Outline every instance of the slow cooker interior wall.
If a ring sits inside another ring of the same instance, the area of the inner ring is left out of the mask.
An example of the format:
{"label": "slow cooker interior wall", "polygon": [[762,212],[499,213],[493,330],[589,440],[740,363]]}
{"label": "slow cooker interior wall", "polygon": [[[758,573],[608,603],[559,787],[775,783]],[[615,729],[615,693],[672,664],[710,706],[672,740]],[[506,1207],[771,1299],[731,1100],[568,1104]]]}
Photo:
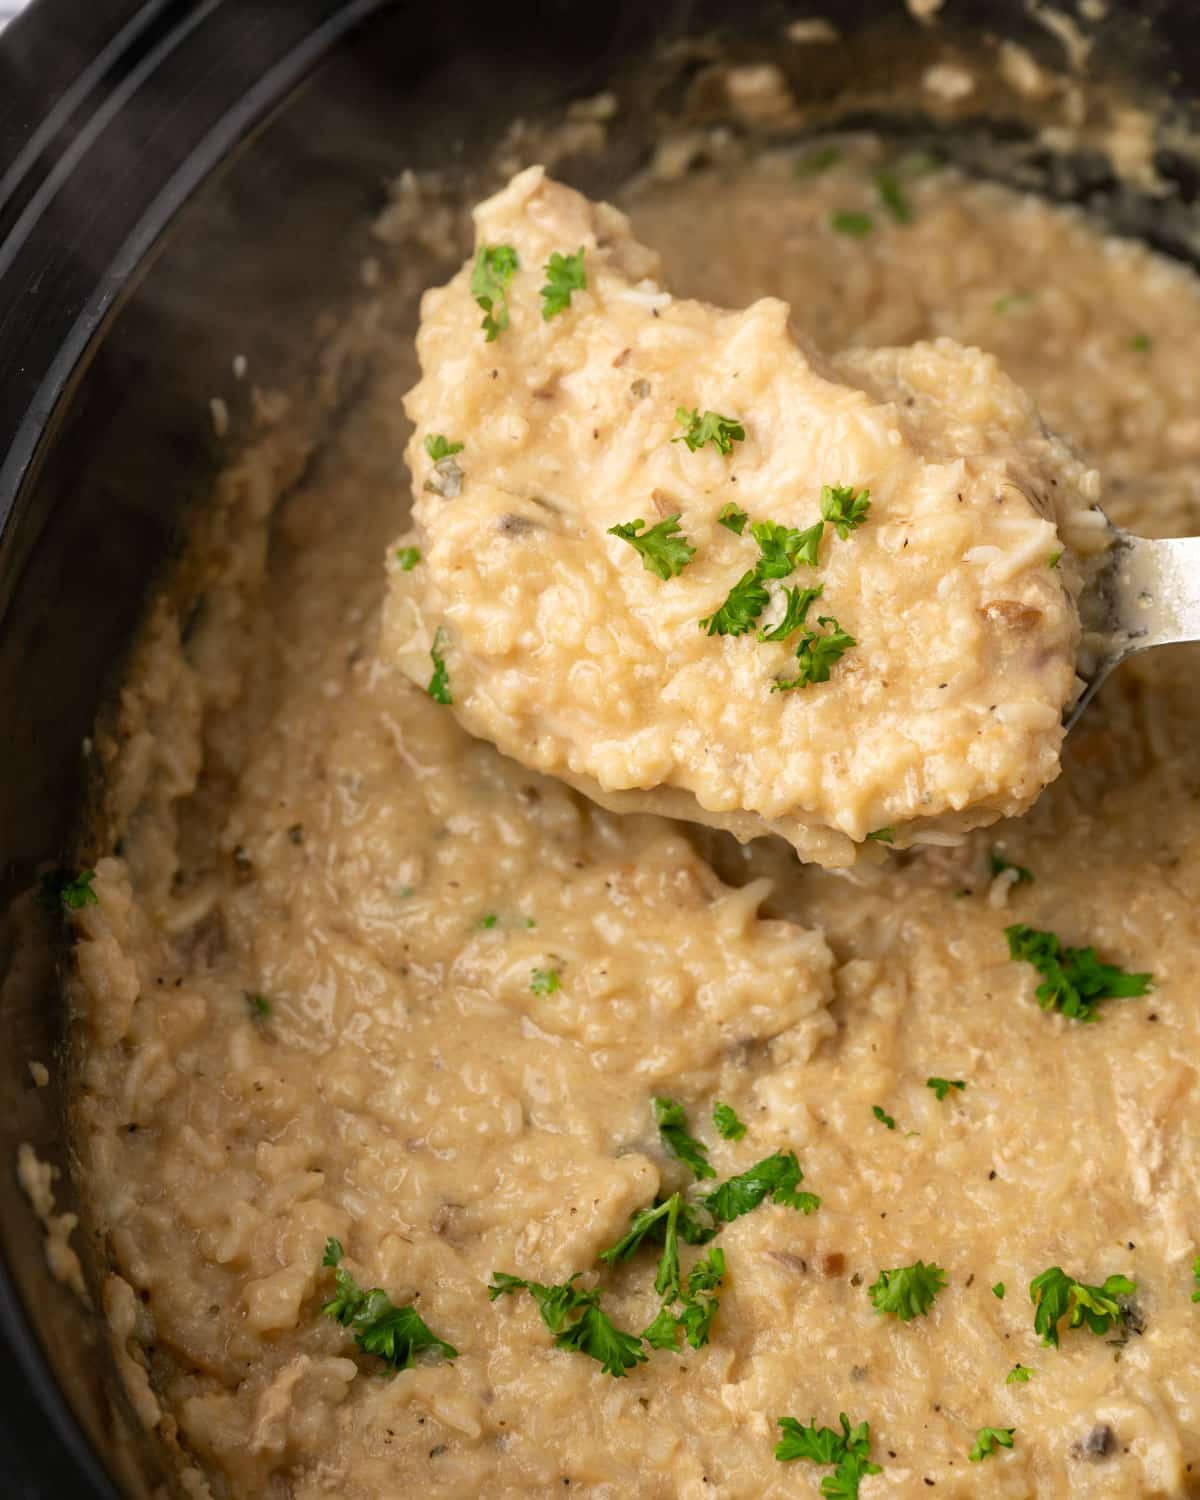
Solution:
{"label": "slow cooker interior wall", "polygon": [[[62,1102],[55,1090],[30,1088],[28,1058],[49,1057],[62,1029],[50,931],[27,892],[35,870],[68,849],[83,779],[81,744],[128,648],[149,591],[177,545],[187,506],[203,495],[222,456],[208,416],[209,397],[223,395],[237,418],[246,394],[230,374],[233,354],[246,355],[251,379],[286,387],[298,379],[310,352],[314,319],[351,290],[386,179],[408,164],[454,170],[497,140],[496,124],[596,89],[631,61],[641,65],[641,115],[619,123],[609,159],[577,170],[592,189],[627,173],[643,156],[657,108],[671,103],[671,79],[646,79],[648,7],[629,5],[584,19],[577,8],[554,3],[470,31],[453,7],[389,9],[355,36],[187,207],[59,407],[22,498],[22,524],[40,537],[23,561],[0,644],[0,701],[8,706],[0,749],[0,997],[9,1042],[0,1063],[5,1128],[0,1146],[10,1162],[19,1139],[65,1167]],[[50,1280],[28,1210],[9,1173],[0,1176],[0,1225],[4,1256],[54,1369],[98,1450],[111,1452],[113,1431],[102,1380],[106,1362],[92,1321]],[[814,51],[810,91],[833,102],[860,77],[916,70],[945,44],[942,34],[921,31],[894,6],[848,0],[817,8],[845,23],[849,45],[826,60]],[[1101,54],[1162,71],[1163,42],[1184,34],[1189,5],[1119,6]],[[1044,55],[1054,42],[1006,0],[950,8],[955,45],[974,46],[985,32],[1019,26]],[[738,7],[735,45],[741,56],[767,56],[793,6]],[[683,5],[652,20],[661,32],[698,35],[730,18],[727,4]],[[1180,88],[1200,76],[1199,48],[1176,53]],[[43,1460],[35,1494],[71,1494]],[[13,1452],[35,1428],[18,1403]]]}

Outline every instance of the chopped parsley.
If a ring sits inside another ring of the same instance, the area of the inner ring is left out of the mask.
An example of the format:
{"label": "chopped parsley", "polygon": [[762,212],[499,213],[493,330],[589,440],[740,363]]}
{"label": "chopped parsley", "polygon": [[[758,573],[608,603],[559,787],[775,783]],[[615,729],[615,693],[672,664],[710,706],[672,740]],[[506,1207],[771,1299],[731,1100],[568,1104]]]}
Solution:
{"label": "chopped parsley", "polygon": [[[663,1301],[658,1314],[641,1335],[655,1349],[677,1349],[680,1330],[691,1347],[698,1348],[707,1342],[719,1302],[714,1294],[725,1273],[724,1252],[715,1248],[693,1266],[684,1284],[679,1261],[679,1240],[696,1245],[710,1239],[715,1231],[698,1220],[692,1207],[678,1191],[665,1200],[633,1214],[629,1229],[622,1239],[599,1254],[601,1260],[611,1264],[629,1258],[646,1242],[663,1243],[654,1285]],[[675,1311],[676,1302],[683,1304],[680,1313]]]}
{"label": "chopped parsley", "polygon": [[992,309],[996,314],[1005,315],[1011,312],[1025,309],[1033,302],[1033,294],[1025,292],[1016,292],[1003,295],[995,300],[992,305]]}
{"label": "chopped parsley", "polygon": [[93,869],[84,869],[76,873],[61,871],[50,873],[43,877],[41,887],[43,900],[50,909],[60,905],[66,910],[77,911],[86,906],[98,904],[99,898],[92,885],[97,872]]}
{"label": "chopped parsley", "polygon": [[929,1077],[926,1081],[926,1086],[934,1091],[938,1101],[944,1100],[952,1089],[964,1091],[967,1083],[963,1080],[954,1080],[937,1077]]}
{"label": "chopped parsley", "polygon": [[918,1316],[927,1314],[937,1294],[946,1284],[945,1272],[934,1263],[926,1264],[919,1259],[914,1265],[880,1271],[878,1280],[868,1288],[870,1300],[878,1313],[891,1315],[902,1321],[907,1322]]}
{"label": "chopped parsley", "polygon": [[421,555],[420,550],[416,547],[410,546],[397,549],[395,555],[403,571],[409,572],[419,563]]}
{"label": "chopped parsley", "polygon": [[429,457],[435,462],[463,451],[464,446],[463,442],[451,442],[442,434],[428,434],[424,439],[423,445]]}
{"label": "chopped parsley", "polygon": [[1048,567],[1053,570],[1059,568],[1062,555],[1062,550],[1057,550],[1051,554],[1048,560]]}
{"label": "chopped parsley", "polygon": [[1130,346],[1134,351],[1144,353],[1152,351],[1154,341],[1150,335],[1144,332],[1139,332],[1132,337],[1130,341]]}
{"label": "chopped parsley", "polygon": [[722,508],[718,516],[718,523],[735,534],[742,535],[748,519],[748,513],[742,509],[734,502],[728,502]]}
{"label": "chopped parsley", "polygon": [[644,568],[664,580],[677,576],[692,559],[696,549],[689,544],[679,527],[680,513],[675,513],[643,532],[644,520],[640,518],[608,528],[608,533],[626,541],[641,554]]}
{"label": "chopped parsley", "polygon": [[686,1243],[695,1245],[707,1243],[716,1232],[714,1226],[698,1214],[695,1205],[687,1201],[679,1191],[665,1199],[633,1213],[625,1236],[599,1254],[599,1259],[609,1264],[628,1259],[646,1243],[662,1243],[665,1248],[656,1279],[656,1290],[663,1294],[678,1283],[677,1247],[680,1237]]}
{"label": "chopped parsley", "polygon": [[[682,1331],[688,1345],[698,1349],[708,1343],[712,1324],[719,1306],[719,1300],[715,1294],[725,1274],[725,1254],[719,1247],[714,1247],[695,1264],[687,1276],[686,1288],[681,1287],[676,1273],[676,1279],[654,1320],[642,1333],[643,1338],[655,1349],[678,1349],[678,1333]],[[682,1310],[676,1315],[673,1304],[678,1300]]]}
{"label": "chopped parsley", "polygon": [[841,152],[837,146],[827,145],[795,160],[792,165],[793,176],[802,177],[820,175],[841,160]]}
{"label": "chopped parsley", "polygon": [[1004,929],[1012,959],[1030,963],[1043,979],[1036,989],[1037,1002],[1045,1011],[1058,1010],[1064,1015],[1085,1022],[1095,1021],[1098,1002],[1106,999],[1144,996],[1153,984],[1151,973],[1128,973],[1119,967],[1098,961],[1094,947],[1065,948],[1054,934],[1017,923]]}
{"label": "chopped parsley", "polygon": [[790,1152],[777,1152],[743,1172],[729,1179],[704,1198],[704,1204],[719,1222],[729,1222],[753,1210],[769,1196],[772,1202],[808,1214],[820,1207],[820,1197],[806,1191],[796,1191],[804,1177],[795,1154]]}
{"label": "chopped parsley", "polygon": [[1200,1302],[1200,1255],[1193,1260],[1192,1272],[1195,1283],[1195,1289],[1190,1296],[1193,1303]]}
{"label": "chopped parsley", "polygon": [[449,1360],[456,1358],[458,1351],[451,1345],[435,1336],[412,1306],[396,1307],[383,1289],[375,1288],[364,1291],[341,1265],[344,1252],[340,1241],[330,1238],[326,1245],[321,1265],[335,1270],[335,1294],[322,1307],[323,1313],[354,1333],[356,1342],[365,1352],[377,1355],[394,1369],[407,1369],[413,1365],[416,1355],[427,1349],[433,1349]]}
{"label": "chopped parsley", "polygon": [[1036,1371],[1017,1362],[1006,1377],[1006,1384],[1027,1383],[1031,1380]]}
{"label": "chopped parsley", "polygon": [[479,929],[490,930],[496,927],[499,921],[499,916],[495,913],[487,913],[478,922]]}
{"label": "chopped parsley", "polygon": [[[647,1358],[638,1336],[617,1329],[601,1308],[599,1290],[588,1291],[574,1287],[578,1272],[562,1284],[550,1285],[527,1281],[502,1272],[494,1272],[488,1288],[490,1301],[525,1289],[534,1300],[546,1326],[555,1336],[555,1347],[581,1352],[597,1360],[606,1373],[618,1378]],[[577,1314],[576,1322],[568,1321]]]}
{"label": "chopped parsley", "polygon": [[686,1164],[697,1179],[715,1177],[716,1173],[707,1160],[707,1147],[688,1133],[684,1107],[676,1101],[655,1096],[652,1101],[653,1114],[662,1140],[669,1153]]}
{"label": "chopped parsley", "polygon": [[822,1478],[821,1494],[834,1500],[857,1500],[861,1478],[882,1472],[880,1466],[870,1461],[870,1425],[864,1421],[852,1427],[845,1412],[839,1414],[841,1433],[826,1427],[817,1428],[815,1417],[807,1427],[790,1417],[777,1418],[782,1436],[775,1449],[776,1460],[786,1462],[803,1459],[825,1466],[834,1466],[834,1472]]}
{"label": "chopped parsley", "polygon": [[500,333],[510,325],[506,289],[519,265],[516,249],[508,245],[483,245],[479,248],[470,280],[470,294],[484,313],[481,325],[487,342],[495,341]]}
{"label": "chopped parsley", "polygon": [[991,1289],[994,1296],[999,1300],[1003,1300],[1006,1294],[1006,1290],[1005,1283],[1001,1281],[993,1285]]}
{"label": "chopped parsley", "polygon": [[561,989],[561,982],[559,973],[551,969],[535,968],[531,971],[530,980],[530,989],[534,994],[542,996],[553,994]]}
{"label": "chopped parsley", "polygon": [[546,322],[569,307],[573,291],[586,289],[587,281],[584,266],[584,247],[573,254],[564,256],[559,252],[553,252],[544,269],[548,282],[539,290],[543,300],[542,317]]}
{"label": "chopped parsley", "polygon": [[837,486],[823,485],[820,494],[820,506],[822,518],[833,525],[840,539],[846,540],[851,532],[864,523],[870,509],[870,490],[866,489],[856,492],[852,486]]}
{"label": "chopped parsley", "polygon": [[785,587],[783,591],[785,600],[785,613],[781,620],[770,630],[758,630],[758,640],[764,642],[783,642],[804,624],[811,605],[823,593],[823,584],[812,587],[803,589]]}
{"label": "chopped parsley", "polygon": [[875,1119],[886,1126],[887,1130],[896,1130],[896,1123],[894,1118],[884,1111],[882,1107],[877,1104],[872,1106],[872,1113]]}
{"label": "chopped parsley", "polygon": [[796,650],[798,672],[794,678],[776,681],[770,691],[786,691],[828,681],[831,669],[847,650],[859,644],[854,638],[842,629],[834,617],[818,617],[818,625],[830,627],[828,633],[804,631]]}
{"label": "chopped parsley", "polygon": [[427,688],[428,695],[435,701],[446,706],[452,705],[453,699],[450,691],[448,674],[443,654],[446,646],[446,634],[440,626],[435,633],[430,650],[430,655],[434,670]]}
{"label": "chopped parsley", "polygon": [[257,1020],[269,1018],[272,1014],[272,1007],[269,1001],[262,994],[256,993],[246,993],[245,998],[253,1019]]}
{"label": "chopped parsley", "polygon": [[1136,1284],[1121,1274],[1111,1275],[1099,1286],[1084,1284],[1067,1275],[1060,1267],[1054,1266],[1034,1277],[1030,1284],[1030,1298],[1035,1308],[1034,1328],[1046,1346],[1060,1347],[1059,1323],[1066,1317],[1068,1329],[1087,1325],[1092,1334],[1105,1334],[1124,1314],[1118,1298],[1132,1296],[1136,1291]]}
{"label": "chopped parsley", "polygon": [[749,632],[769,603],[769,594],[756,569],[752,569],[741,577],[730,590],[725,600],[714,614],[701,620],[698,625],[710,635],[723,635],[736,636]]}
{"label": "chopped parsley", "polygon": [[671,439],[672,442],[685,442],[690,451],[696,452],[709,442],[723,455],[731,454],[734,442],[745,441],[745,427],[737,420],[706,409],[702,416],[697,408],[687,409],[680,407],[676,411],[676,421],[686,429]]}
{"label": "chopped parsley", "polygon": [[864,238],[874,230],[874,218],[865,212],[845,211],[837,211],[831,214],[829,222],[831,228],[834,232],[856,238]]}
{"label": "chopped parsley", "polygon": [[989,855],[990,873],[993,878],[1007,871],[1016,871],[1015,885],[1034,883],[1035,876],[1028,868],[1009,861],[999,849],[993,849]]}
{"label": "chopped parsley", "polygon": [[751,531],[759,547],[761,555],[757,568],[758,576],[763,579],[779,579],[789,576],[797,565],[816,566],[819,546],[823,530],[823,521],[803,531],[793,529],[770,521],[752,523]]}
{"label": "chopped parsley", "polygon": [[713,1115],[714,1126],[723,1139],[731,1141],[739,1141],[746,1135],[746,1127],[730,1105],[723,1103],[717,1103],[714,1108]]}
{"label": "chopped parsley", "polygon": [[890,845],[894,844],[894,827],[889,825],[867,833],[866,838],[883,844]]}
{"label": "chopped parsley", "polygon": [[913,215],[911,206],[895,174],[891,170],[883,169],[876,174],[875,185],[882,204],[891,217],[898,223],[905,224],[911,222]]}
{"label": "chopped parsley", "polygon": [[1008,1429],[984,1426],[978,1430],[975,1442],[969,1453],[970,1462],[980,1462],[986,1457],[995,1454],[998,1448],[1013,1448],[1015,1428]]}

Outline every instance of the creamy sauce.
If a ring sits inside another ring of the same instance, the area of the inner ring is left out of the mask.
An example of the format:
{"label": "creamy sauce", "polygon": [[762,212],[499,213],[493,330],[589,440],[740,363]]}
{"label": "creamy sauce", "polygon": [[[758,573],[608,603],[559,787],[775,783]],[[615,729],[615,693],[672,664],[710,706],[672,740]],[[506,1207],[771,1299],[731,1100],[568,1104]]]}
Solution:
{"label": "creamy sauce", "polygon": [[[1195,651],[1174,648],[1123,667],[1067,744],[1065,772],[1022,822],[841,874],[800,867],[784,843],[748,844],[603,810],[479,743],[377,650],[385,551],[403,510],[401,397],[416,376],[400,293],[374,323],[375,374],[339,442],[308,463],[303,430],[271,433],[224,480],[200,539],[210,554],[202,609],[160,607],[125,695],[121,736],[96,743],[111,769],[123,854],[99,862],[96,905],[78,913],[81,1052],[76,1134],[90,1216],[112,1258],[104,1299],[140,1417],[179,1450],[190,1495],[375,1500],[415,1491],[446,1496],[809,1496],[827,1470],[773,1458],[777,1418],[868,1421],[879,1474],[862,1480],[861,1496],[1182,1496],[1200,1456],[1200,1374],[1191,1264],[1200,1236],[1195,1088],[1200,1032],[1191,983],[1200,906],[1200,707],[1189,682]],[[1199,297],[1191,278],[1135,247],[1109,244],[1081,219],[937,172],[908,183],[914,220],[830,247],[829,212],[874,205],[869,151],[797,182],[778,165],[631,194],[627,207],[676,291],[735,307],[766,294],[790,302],[803,335],[830,349],[947,336],[994,351],[1054,427],[1103,470],[1114,518],[1161,534],[1200,530]],[[556,1350],[529,1297],[487,1300],[494,1270],[551,1282],[581,1271],[619,1327],[639,1331],[656,1313],[653,1249],[602,1273],[595,1257],[656,1194],[688,1183],[652,1126],[651,1095],[680,1099],[722,1179],[779,1149],[796,1151],[818,1211],[766,1204],[720,1230],[728,1268],[708,1345],[650,1357],[619,1381],[582,1353]],[[1150,997],[1107,1001],[1089,1026],[1038,1009],[1031,969],[1008,959],[1004,925],[1045,927],[1157,982]],[[334,1235],[363,1286],[383,1286],[460,1352],[390,1374],[319,1310],[333,1288],[321,1252]],[[1053,1264],[1092,1284],[1118,1272],[1137,1282],[1136,1309],[1104,1337],[1064,1326],[1059,1350],[1034,1337],[1028,1281]],[[866,1292],[881,1271],[920,1259],[944,1266],[947,1283],[926,1315],[904,1324],[876,1314]],[[967,1454],[981,1425],[1015,1429],[1014,1448],[975,1464]],[[741,1142],[722,1142],[709,1123],[714,1101],[731,1103],[749,1128]],[[989,875],[993,847],[1036,876]],[[930,1075],[967,1083],[939,1102]],[[1017,1362],[1037,1372],[1027,1384],[1005,1384]]]}

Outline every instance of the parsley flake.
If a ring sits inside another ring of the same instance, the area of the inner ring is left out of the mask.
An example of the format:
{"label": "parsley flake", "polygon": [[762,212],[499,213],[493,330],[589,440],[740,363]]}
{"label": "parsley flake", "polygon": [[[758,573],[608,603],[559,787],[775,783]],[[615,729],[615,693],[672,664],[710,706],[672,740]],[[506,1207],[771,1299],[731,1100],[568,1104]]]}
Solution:
{"label": "parsley flake", "polygon": [[804,632],[795,652],[799,667],[797,675],[791,679],[776,681],[771,688],[772,692],[801,689],[811,684],[823,683],[829,680],[831,669],[850,648],[857,646],[858,642],[841,627],[834,617],[818,617],[818,624],[829,627],[828,633],[813,631]]}
{"label": "parsley flake", "polygon": [[869,488],[856,492],[853,486],[837,486],[823,485],[820,494],[820,507],[822,518],[833,525],[839,537],[844,540],[848,538],[850,533],[865,522],[871,505]]}
{"label": "parsley flake", "polygon": [[245,998],[253,1019],[257,1020],[269,1018],[272,1014],[272,1007],[269,1001],[262,994],[256,993],[247,993]]}
{"label": "parsley flake", "polygon": [[841,159],[841,151],[836,146],[826,145],[795,160],[792,165],[793,176],[802,177],[818,175],[826,171]]}
{"label": "parsley flake", "polygon": [[86,906],[99,904],[99,897],[92,887],[97,873],[94,869],[85,869],[75,873],[60,870],[43,876],[41,885],[42,897],[46,905],[52,909],[58,906],[70,911],[77,911]]}
{"label": "parsley flake", "polygon": [[814,526],[802,531],[769,521],[752,523],[751,532],[759,546],[761,555],[756,570],[761,579],[781,579],[790,575],[798,565],[816,566],[820,541],[823,531],[824,522],[817,522]]}
{"label": "parsley flake", "polygon": [[804,1177],[795,1154],[789,1151],[776,1153],[726,1181],[704,1198],[704,1204],[718,1221],[729,1222],[753,1210],[769,1196],[772,1202],[808,1214],[819,1208],[821,1200],[816,1194],[796,1191]]}
{"label": "parsley flake", "polygon": [[999,849],[993,849],[989,855],[990,873],[993,878],[1008,871],[1016,871],[1016,878],[1013,885],[1030,884],[1034,883],[1035,876],[1028,868],[1009,861]]}
{"label": "parsley flake", "polygon": [[339,1241],[331,1238],[326,1244],[321,1266],[335,1269],[335,1293],[322,1307],[323,1313],[355,1334],[356,1343],[365,1352],[377,1355],[396,1370],[411,1368],[418,1353],[432,1348],[449,1361],[456,1358],[458,1351],[451,1345],[434,1335],[412,1306],[399,1307],[392,1303],[386,1292],[379,1288],[362,1291],[351,1274],[342,1268],[343,1248]]}
{"label": "parsley flake", "polygon": [[1066,948],[1053,933],[1037,930],[1025,924],[1015,924],[1004,929],[1012,959],[1030,963],[1043,978],[1036,990],[1037,1003],[1046,1011],[1057,1010],[1066,1016],[1086,1023],[1095,1020],[1098,1003],[1106,999],[1144,996],[1153,985],[1151,973],[1128,973],[1119,967],[1098,961],[1094,947]]}
{"label": "parsley flake", "polygon": [[406,572],[412,571],[420,560],[421,554],[417,547],[411,546],[397,549],[395,556],[402,570]]}
{"label": "parsley flake", "polygon": [[769,603],[769,595],[756,570],[752,569],[741,577],[730,590],[724,601],[712,615],[701,620],[698,626],[710,636],[717,635],[737,636],[749,632]]}
{"label": "parsley flake", "polygon": [[506,288],[519,266],[518,252],[510,245],[491,246],[484,244],[478,250],[470,281],[470,294],[484,313],[481,325],[487,342],[496,341],[500,332],[510,326]]}
{"label": "parsley flake", "polygon": [[998,1281],[991,1289],[994,1296],[999,1300],[1003,1300],[1006,1294],[1006,1289],[1004,1281]]}
{"label": "parsley flake", "polygon": [[564,255],[554,251],[544,269],[548,282],[539,290],[543,301],[542,316],[544,321],[548,321],[568,308],[573,291],[586,289],[587,281],[584,266],[584,247],[571,255]]}
{"label": "parsley flake", "polygon": [[964,1091],[967,1083],[963,1080],[954,1080],[937,1077],[931,1077],[926,1080],[926,1086],[935,1092],[936,1098],[940,1101],[944,1100],[952,1089]]}
{"label": "parsley flake", "polygon": [[717,1103],[714,1108],[713,1115],[714,1126],[723,1139],[731,1141],[739,1141],[746,1135],[746,1127],[729,1104]]}
{"label": "parsley flake", "polygon": [[894,827],[889,825],[867,833],[866,838],[883,844],[890,845],[894,844]]}
{"label": "parsley flake", "polygon": [[1031,1380],[1036,1371],[1017,1362],[1006,1377],[1006,1384],[1027,1383]]}
{"label": "parsley flake", "polygon": [[860,1482],[864,1477],[882,1472],[880,1466],[870,1461],[870,1425],[864,1421],[852,1427],[845,1412],[839,1414],[841,1432],[825,1427],[818,1428],[815,1418],[806,1427],[790,1416],[776,1419],[783,1435],[775,1448],[775,1458],[782,1463],[803,1459],[825,1466],[836,1466],[833,1473],[822,1478],[821,1494],[834,1500],[858,1500]]}
{"label": "parsley flake", "polygon": [[945,1273],[939,1266],[918,1261],[909,1266],[880,1271],[878,1280],[867,1289],[873,1305],[878,1313],[892,1315],[904,1323],[927,1313],[939,1291],[946,1285]]}
{"label": "parsley flake", "polygon": [[[618,1378],[647,1358],[638,1337],[618,1329],[600,1307],[600,1292],[574,1288],[577,1272],[564,1284],[550,1285],[527,1281],[502,1272],[495,1272],[488,1288],[490,1301],[525,1289],[531,1295],[547,1327],[555,1336],[555,1347],[581,1352],[597,1360],[606,1373]],[[577,1313],[580,1317],[573,1323],[567,1321]]]}
{"label": "parsley flake", "polygon": [[980,1462],[986,1457],[995,1454],[998,1448],[1012,1449],[1013,1444],[1015,1428],[1005,1429],[985,1426],[978,1430],[975,1442],[969,1453],[970,1462]]}
{"label": "parsley flake", "polygon": [[829,222],[831,228],[834,232],[855,238],[864,238],[874,230],[874,218],[867,213],[851,211],[837,211],[831,214]]}
{"label": "parsley flake", "polygon": [[652,1101],[653,1114],[662,1140],[669,1153],[689,1166],[697,1179],[715,1177],[716,1173],[707,1160],[707,1147],[688,1133],[684,1107],[676,1101],[655,1096]]}
{"label": "parsley flake", "polygon": [[530,989],[535,995],[544,996],[558,992],[561,987],[560,975],[557,971],[550,969],[535,968],[531,971],[530,982]]}
{"label": "parsley flake", "polygon": [[735,534],[742,536],[749,514],[734,502],[728,502],[722,508],[718,516],[718,523]]}
{"label": "parsley flake", "polygon": [[905,224],[911,222],[913,215],[911,206],[895,174],[885,168],[876,174],[875,185],[882,204],[891,217],[898,223]]}
{"label": "parsley flake", "polygon": [[1062,555],[1062,550],[1057,550],[1049,556],[1047,567],[1054,571],[1059,568]]}
{"label": "parsley flake", "polygon": [[1055,1265],[1034,1277],[1030,1284],[1030,1298],[1035,1308],[1034,1328],[1046,1346],[1060,1347],[1059,1323],[1066,1317],[1068,1329],[1087,1325],[1092,1334],[1102,1335],[1124,1315],[1118,1298],[1133,1296],[1137,1285],[1121,1274],[1111,1275],[1099,1286],[1092,1286],[1075,1280]]}
{"label": "parsley flake", "polygon": [[644,568],[664,580],[677,576],[692,559],[696,550],[681,533],[678,524],[681,514],[675,513],[643,532],[644,520],[640,518],[608,528],[608,533],[626,541],[641,554]]}
{"label": "parsley flake", "polygon": [[1196,1286],[1191,1295],[1191,1300],[1193,1303],[1200,1302],[1200,1256],[1197,1256],[1193,1261],[1192,1273]]}
{"label": "parsley flake", "polygon": [[1134,351],[1143,353],[1150,352],[1153,347],[1153,340],[1151,336],[1144,332],[1139,332],[1132,337],[1130,341],[1130,346]]}
{"label": "parsley flake", "polygon": [[680,407],[676,411],[676,421],[686,429],[671,439],[672,442],[685,442],[690,452],[696,452],[709,442],[724,456],[731,454],[734,442],[745,441],[745,431],[743,425],[736,419],[723,416],[708,409],[701,415],[697,408],[687,409]]}
{"label": "parsley flake", "polygon": [[814,587],[803,589],[784,588],[785,612],[781,619],[771,630],[758,630],[758,640],[764,642],[783,642],[804,624],[811,605],[823,593],[823,585],[819,584]]}
{"label": "parsley flake", "polygon": [[1025,309],[1033,302],[1033,294],[1025,292],[1016,292],[1003,295],[995,300],[992,305],[992,309],[995,313],[1003,316],[1011,312]]}
{"label": "parsley flake", "polygon": [[435,701],[446,706],[452,705],[453,699],[450,691],[448,675],[443,653],[446,647],[446,634],[440,626],[435,633],[430,650],[430,655],[434,670],[427,688],[428,695]]}
{"label": "parsley flake", "polygon": [[872,1106],[872,1113],[875,1119],[886,1126],[887,1130],[896,1130],[896,1123],[894,1118],[884,1111],[882,1107],[877,1104]]}
{"label": "parsley flake", "polygon": [[461,442],[451,442],[442,434],[428,434],[424,439],[423,445],[429,457],[435,462],[463,451],[465,445]]}

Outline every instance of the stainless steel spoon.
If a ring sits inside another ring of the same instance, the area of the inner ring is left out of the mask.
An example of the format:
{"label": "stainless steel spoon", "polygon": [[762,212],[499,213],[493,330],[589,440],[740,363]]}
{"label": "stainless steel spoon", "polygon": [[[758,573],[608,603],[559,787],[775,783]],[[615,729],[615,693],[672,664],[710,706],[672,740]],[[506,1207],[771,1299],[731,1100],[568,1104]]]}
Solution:
{"label": "stainless steel spoon", "polygon": [[1128,656],[1154,646],[1200,640],[1200,537],[1157,540],[1132,535],[1110,524],[1111,545],[1078,601],[1083,634],[1078,671],[1086,686],[1065,714],[1066,729],[1072,728],[1108,674]]}

